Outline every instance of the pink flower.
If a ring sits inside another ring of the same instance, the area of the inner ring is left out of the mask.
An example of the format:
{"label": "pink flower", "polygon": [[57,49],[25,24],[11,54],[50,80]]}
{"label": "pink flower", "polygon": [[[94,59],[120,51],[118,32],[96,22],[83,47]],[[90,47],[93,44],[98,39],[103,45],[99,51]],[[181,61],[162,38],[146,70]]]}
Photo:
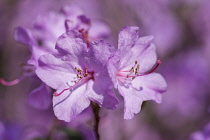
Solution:
{"label": "pink flower", "polygon": [[39,65],[36,71],[36,73],[41,80],[49,86],[58,91],[54,95],[53,100],[53,104],[54,112],[58,119],[63,120],[68,122],[75,118],[79,114],[86,108],[89,106],[91,101],[97,103],[101,106],[106,108],[113,109],[115,108],[118,101],[115,97],[112,88],[112,83],[109,77],[107,67],[107,62],[109,57],[111,53],[112,48],[107,44],[102,41],[97,42],[88,44],[83,38],[81,34],[74,31],[70,31],[60,36],[56,44],[56,48],[58,52],[58,55],[48,54],[44,55],[40,57],[39,61]]}
{"label": "pink flower", "polygon": [[[153,36],[139,37],[138,34],[139,27],[126,27],[120,32],[119,36],[118,45],[118,49],[109,60],[108,66],[109,74],[114,84],[115,88],[118,88],[119,94],[123,96],[125,104],[124,117],[126,119],[133,119],[134,115],[140,112],[141,106],[143,101],[149,100],[153,100],[157,102],[157,103],[161,103],[162,93],[165,91],[167,86],[165,81],[161,75],[156,73],[151,73],[156,69],[160,63],[160,60],[157,61],[156,51],[155,53],[156,48],[154,44],[151,43]],[[153,69],[153,67],[156,63],[156,65]]]}

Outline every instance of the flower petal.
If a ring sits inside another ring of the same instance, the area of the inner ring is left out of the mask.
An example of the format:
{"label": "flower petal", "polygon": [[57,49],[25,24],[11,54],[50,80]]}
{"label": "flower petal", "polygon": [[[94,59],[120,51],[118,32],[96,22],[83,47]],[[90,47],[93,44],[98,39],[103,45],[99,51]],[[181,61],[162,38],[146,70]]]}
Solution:
{"label": "flower petal", "polygon": [[95,71],[99,71],[101,70],[106,71],[107,69],[107,63],[112,51],[115,49],[110,45],[106,43],[103,41],[99,41],[92,44],[92,45],[89,50],[89,59],[90,57],[89,61],[85,62],[86,67],[91,68],[89,69]]}
{"label": "flower petal", "polygon": [[113,84],[107,72],[103,72],[105,73],[96,74],[94,77],[95,83],[94,81],[93,88],[93,89],[98,95],[103,96],[103,103],[100,105],[102,106],[109,109],[115,109],[118,103],[118,100],[115,95],[112,89],[112,86]]}
{"label": "flower petal", "polygon": [[135,116],[133,115],[136,114],[140,112],[141,106],[143,101],[145,101],[141,98],[142,97],[137,95],[142,93],[138,93],[135,89],[134,91],[133,89],[129,87],[130,88],[126,88],[123,86],[118,86],[119,93],[123,96],[124,100],[124,107],[125,105],[124,113],[124,119],[131,119]]}
{"label": "flower petal", "polygon": [[118,49],[122,50],[120,51],[125,51],[129,49],[129,48],[133,46],[139,37],[138,32],[139,28],[135,26],[127,26],[125,27],[120,31],[118,39]]}
{"label": "flower petal", "polygon": [[33,90],[28,97],[27,101],[29,105],[30,104],[33,107],[39,109],[47,109],[50,105],[52,101],[51,98],[51,94],[52,92],[48,86],[46,86],[43,82],[39,87]]}
{"label": "flower petal", "polygon": [[157,103],[161,103],[162,94],[161,93],[165,92],[167,88],[167,86],[166,82],[162,76],[160,74],[156,73],[151,73],[151,74],[143,76],[137,77],[132,81],[132,87],[137,90],[141,90],[147,93],[147,96],[143,99],[148,100],[153,100],[157,102]]}
{"label": "flower petal", "polygon": [[143,44],[143,50],[137,45],[133,46],[130,51],[126,53],[125,54],[121,59],[120,69],[126,70],[130,70],[135,64],[135,61],[137,61],[140,66],[139,73],[142,74],[150,70],[155,64],[157,60],[156,47],[154,44],[151,44],[145,47]]}
{"label": "flower petal", "polygon": [[28,64],[31,64],[37,67],[38,65],[38,60],[40,57],[41,56],[49,53],[49,51],[47,51],[41,48],[36,46],[32,46],[32,52],[31,57],[28,61]]}
{"label": "flower petal", "polygon": [[103,41],[99,41],[92,45],[89,52],[90,52],[90,61],[91,63],[88,68],[91,66],[91,67],[94,72],[94,81],[93,89],[98,95],[102,95],[104,99],[103,98],[103,102],[102,106],[106,108],[112,109],[116,108],[116,106],[118,103],[118,101],[113,92],[111,89],[112,89],[113,84],[110,77],[109,76],[107,66],[108,60],[110,56],[113,49],[112,46],[111,46]]}
{"label": "flower petal", "polygon": [[119,65],[120,59],[118,55],[117,54],[116,52],[114,55],[109,58],[107,66],[109,75],[113,83],[115,88],[117,88],[118,82],[116,75],[118,70],[119,70]]}
{"label": "flower petal", "polygon": [[125,103],[125,107],[124,118],[127,119],[131,119],[135,116],[133,115],[136,114],[140,112],[141,106],[143,101],[152,100],[156,101],[157,103],[161,103],[162,96],[161,93],[165,92],[167,86],[165,81],[161,75],[156,73],[152,73],[152,74],[140,77],[135,78],[132,82],[132,86],[131,86],[128,88],[121,86],[118,87],[119,93],[123,96]]}
{"label": "flower petal", "polygon": [[101,39],[107,39],[111,36],[111,32],[108,26],[102,22],[98,20],[92,20],[90,30],[89,28],[89,32],[90,40],[95,41]]}
{"label": "flower petal", "polygon": [[78,62],[81,57],[82,59],[87,52],[87,45],[85,41],[82,38],[81,34],[74,31],[70,31],[65,33],[59,37],[56,44],[56,48],[60,54],[67,55],[69,60],[70,61],[74,61]]}
{"label": "flower petal", "polygon": [[15,40],[26,45],[32,45],[33,40],[34,40],[31,33],[26,29],[21,27],[17,27],[15,30],[14,35]]}
{"label": "flower petal", "polygon": [[41,56],[39,60],[39,65],[36,70],[36,73],[39,78],[49,86],[55,89],[63,89],[69,87],[69,85],[71,85],[75,83],[72,81],[74,76],[75,77],[76,77],[75,71],[73,66],[72,66],[70,62],[66,61],[59,57],[55,56],[51,54],[47,54],[42,56]]}
{"label": "flower petal", "polygon": [[53,97],[53,104],[54,112],[58,119],[63,120],[67,122],[69,122],[73,119],[91,104],[89,99],[90,97],[99,102],[101,102],[103,98],[97,97],[96,93],[94,96],[92,96],[94,93],[92,89],[93,83],[93,82],[94,81],[90,80],[86,83],[84,83],[80,85],[74,89],[70,91],[71,90],[66,91],[62,94],[58,96]]}
{"label": "flower petal", "polygon": [[[140,66],[139,72],[142,73],[144,73],[148,71],[155,65],[157,60],[156,47],[154,44],[150,44],[142,53],[140,56],[141,57],[138,57],[136,56],[137,61],[139,62]],[[136,47],[133,47],[132,51],[135,52]],[[134,55],[133,57],[135,57]]]}
{"label": "flower petal", "polygon": [[[65,28],[64,23],[65,19],[64,16],[59,13],[54,12],[50,12],[39,16],[38,17],[34,23],[33,34],[36,38],[37,39],[44,41],[42,42],[44,46],[51,46],[47,48],[51,49],[54,49],[54,46],[55,43],[57,39],[61,34],[65,32]],[[53,45],[47,45],[49,42],[53,44]],[[53,47],[53,48],[49,48],[51,47]]]}

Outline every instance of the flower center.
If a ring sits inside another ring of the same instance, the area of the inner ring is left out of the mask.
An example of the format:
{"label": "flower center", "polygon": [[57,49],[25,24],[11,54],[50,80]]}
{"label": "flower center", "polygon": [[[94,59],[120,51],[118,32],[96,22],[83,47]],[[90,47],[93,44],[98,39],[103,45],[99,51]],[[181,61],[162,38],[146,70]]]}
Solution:
{"label": "flower center", "polygon": [[155,71],[157,68],[161,63],[161,61],[159,60],[157,60],[156,65],[149,71],[143,74],[139,74],[140,64],[138,64],[138,61],[135,61],[135,63],[133,67],[131,67],[131,69],[127,71],[118,71],[116,75],[118,80],[119,80],[124,83],[130,82],[130,81],[139,76],[142,76],[147,75]]}
{"label": "flower center", "polygon": [[89,72],[87,68],[86,68],[83,70],[82,70],[79,68],[75,67],[76,72],[77,72],[76,76],[72,82],[74,82],[74,84],[68,88],[62,90],[61,92],[57,93],[56,92],[52,94],[54,95],[52,96],[58,96],[65,92],[65,91],[70,90],[77,86],[86,82],[91,79],[94,79],[93,74],[94,76],[94,72]]}

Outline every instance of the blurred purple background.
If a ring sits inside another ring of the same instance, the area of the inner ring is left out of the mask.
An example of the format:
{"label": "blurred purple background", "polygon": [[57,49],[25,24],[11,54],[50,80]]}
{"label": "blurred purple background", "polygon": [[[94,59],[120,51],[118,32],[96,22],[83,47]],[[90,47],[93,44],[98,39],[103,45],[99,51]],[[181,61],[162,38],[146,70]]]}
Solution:
{"label": "blurred purple background", "polygon": [[[145,102],[140,113],[132,120],[123,120],[123,104],[118,105],[117,110],[110,110],[102,109],[100,113],[101,119],[99,130],[101,136],[101,140],[205,140],[210,139],[210,131],[209,127],[210,119],[210,49],[210,1],[206,0],[79,0],[62,0],[58,1],[54,0],[0,0],[0,77],[10,81],[18,78],[21,74],[21,64],[27,62],[30,57],[30,51],[26,45],[23,45],[14,40],[14,29],[19,26],[31,28],[37,17],[51,11],[58,12],[63,6],[75,5],[81,8],[90,19],[104,22],[110,29],[111,33],[109,41],[112,45],[116,46],[119,31],[125,26],[129,26],[134,25],[140,27],[140,35],[154,35],[157,48],[158,57],[162,62],[157,71],[163,75],[167,82],[168,86],[167,92],[163,94],[163,104],[157,104],[151,101]],[[29,93],[38,86],[38,80],[32,77],[25,79],[18,84],[10,87],[0,85],[0,140],[34,140],[39,137],[42,140],[75,140],[81,140],[79,139],[91,140],[95,139],[93,128],[92,111],[88,108],[74,121],[69,123],[65,123],[56,119],[53,112],[52,105],[47,109],[43,110],[36,109],[27,103],[27,98]]]}

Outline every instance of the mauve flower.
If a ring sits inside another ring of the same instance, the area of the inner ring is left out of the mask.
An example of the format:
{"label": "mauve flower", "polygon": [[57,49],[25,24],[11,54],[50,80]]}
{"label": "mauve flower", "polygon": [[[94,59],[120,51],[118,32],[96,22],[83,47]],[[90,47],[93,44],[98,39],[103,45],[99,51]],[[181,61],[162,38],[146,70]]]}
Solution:
{"label": "mauve flower", "polygon": [[[76,25],[78,22],[76,17],[83,13],[80,10],[73,7],[71,9],[75,11],[68,10],[69,8],[64,7],[61,13],[51,12],[47,13],[39,16],[35,21],[32,28],[27,29],[22,27],[18,27],[15,32],[14,36],[17,41],[22,43],[28,45],[32,53],[32,56],[28,63],[37,66],[38,64],[38,60],[41,55],[49,53],[53,53],[56,52],[55,47],[54,48],[57,39],[60,35],[66,31],[65,22],[67,19]],[[71,30],[72,29],[77,28],[72,26]]]}
{"label": "mauve flower", "polygon": [[[103,23],[94,19],[93,23],[89,18],[86,17],[80,8],[73,6],[69,6],[62,8],[60,12],[49,12],[45,14],[40,15],[35,21],[32,28],[27,29],[22,27],[17,27],[15,31],[14,38],[19,42],[24,44],[28,46],[31,52],[31,57],[26,64],[21,67],[23,72],[21,77],[17,79],[7,83],[4,79],[0,79],[0,82],[4,85],[10,86],[19,83],[23,79],[30,76],[34,76],[35,74],[34,72],[38,64],[39,57],[45,54],[50,53],[56,53],[55,44],[57,39],[60,35],[66,31],[73,30],[80,31],[85,39],[89,41],[94,40],[98,40],[99,38],[103,39],[107,39],[110,33],[109,28]],[[31,92],[28,99],[28,103],[35,107],[39,109],[47,109],[51,103],[50,100],[51,91],[45,89],[49,88],[44,84],[40,83],[38,87]],[[44,98],[37,98],[39,97],[46,97]],[[41,95],[45,93],[47,95]]]}
{"label": "mauve flower", "polygon": [[[37,18],[31,29],[27,29],[20,27],[17,28],[15,32],[15,39],[20,42],[29,46],[32,53],[32,56],[28,63],[37,66],[39,57],[44,54],[50,53],[54,53],[56,52],[55,47],[54,47],[58,37],[63,33],[67,31],[74,30],[79,31],[83,33],[87,40],[94,40],[103,39],[104,36],[105,38],[109,36],[110,32],[109,28],[104,24],[101,22],[97,21],[92,23],[92,21],[83,14],[82,10],[77,7],[71,6],[67,7],[63,7],[59,13],[54,12],[50,12],[42,15]],[[95,32],[94,26],[98,26],[97,27],[98,32]]]}
{"label": "mauve flower", "polygon": [[63,120],[68,122],[75,118],[79,114],[86,108],[89,106],[91,101],[95,102],[104,107],[114,109],[118,101],[114,96],[112,89],[112,83],[109,77],[107,69],[107,62],[109,57],[111,53],[112,48],[107,44],[101,41],[94,43],[89,43],[83,39],[82,34],[74,31],[70,31],[60,36],[56,44],[56,48],[59,54],[49,54],[41,56],[39,60],[39,65],[36,71],[36,73],[41,80],[49,86],[57,90],[53,98],[53,104],[54,112],[58,119]]}
{"label": "mauve flower", "polygon": [[[139,38],[138,33],[139,28],[134,26],[131,27],[126,27],[120,32],[119,36],[118,45],[118,49],[116,53],[109,59],[108,66],[109,73],[112,80],[114,84],[115,88],[117,88],[120,94],[123,96],[125,104],[124,117],[126,119],[132,119],[140,110],[143,101],[149,100],[153,100],[157,102],[157,103],[161,103],[161,99],[162,95],[160,94],[166,91],[166,83],[162,76],[156,73],[152,73],[156,68],[161,61],[156,61],[157,57],[155,52],[156,48],[154,44],[151,44],[153,37],[149,36]],[[157,62],[157,65],[150,71],[149,71],[153,66]]]}

